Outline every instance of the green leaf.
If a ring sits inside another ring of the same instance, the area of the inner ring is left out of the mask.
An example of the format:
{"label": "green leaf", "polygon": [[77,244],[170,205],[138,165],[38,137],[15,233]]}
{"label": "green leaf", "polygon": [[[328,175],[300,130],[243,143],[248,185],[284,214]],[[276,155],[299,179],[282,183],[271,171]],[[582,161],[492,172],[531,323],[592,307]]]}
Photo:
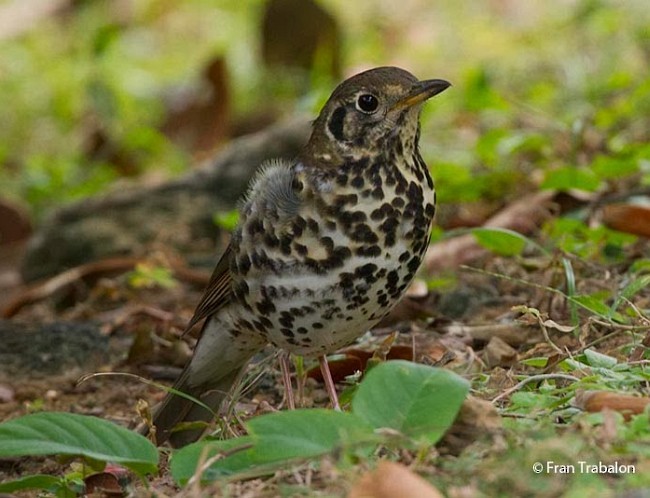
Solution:
{"label": "green leaf", "polygon": [[630,299],[644,289],[650,285],[650,275],[644,275],[640,277],[633,280],[622,289],[619,295],[615,301],[612,305],[610,309],[610,313],[615,313],[616,311],[623,302]]}
{"label": "green leaf", "polygon": [[583,353],[585,358],[590,366],[610,369],[615,366],[619,362],[615,358],[603,354],[591,349],[585,349]]}
{"label": "green leaf", "polygon": [[353,413],[365,420],[375,429],[388,428],[398,431],[408,437],[433,444],[441,438],[453,422],[469,390],[469,382],[450,371],[404,361],[390,361],[378,365],[369,372],[359,387],[352,404]]}
{"label": "green leaf", "polygon": [[0,424],[0,457],[9,457],[39,455],[72,455],[86,457],[105,462],[109,461],[119,463],[141,475],[157,472],[158,453],[154,445],[143,436],[107,421],[94,417],[68,413],[52,412],[41,412],[14,419]]}
{"label": "green leaf", "polygon": [[591,165],[591,169],[599,178],[606,179],[619,179],[633,174],[639,171],[639,163],[633,158],[620,158],[601,155],[595,159]]}
{"label": "green leaf", "polygon": [[575,296],[567,296],[568,300],[577,304],[583,308],[607,320],[611,319],[623,324],[627,321],[624,316],[617,312],[612,312],[610,307],[600,298],[594,295],[579,295]]}
{"label": "green leaf", "polygon": [[173,479],[180,485],[184,485],[197,471],[198,466],[209,459],[217,457],[221,453],[225,460],[227,455],[228,464],[224,465],[222,460],[217,468],[214,464],[205,470],[202,476],[202,481],[210,481],[234,472],[238,468],[251,468],[255,465],[251,453],[247,451],[253,443],[253,438],[249,436],[244,436],[238,438],[218,441],[207,439],[188,445],[173,453],[170,460],[170,468]]}
{"label": "green leaf", "polygon": [[16,491],[31,489],[39,489],[48,491],[53,493],[62,486],[62,479],[54,476],[38,474],[40,475],[29,475],[16,480],[0,483],[0,493],[12,493]]}
{"label": "green leaf", "polygon": [[532,358],[524,359],[519,361],[521,364],[532,367],[537,368],[545,368],[548,364],[548,357],[534,357]]}
{"label": "green leaf", "polygon": [[222,452],[230,453],[238,448],[243,448],[215,462],[201,477],[207,481],[236,475],[250,477],[267,473],[286,466],[288,462],[313,458],[347,447],[378,440],[371,428],[358,417],[350,413],[321,409],[306,409],[273,413],[253,418],[245,424],[249,433],[247,437],[224,441],[203,441],[188,446],[173,454],[171,468],[173,477],[180,484],[185,483],[194,473],[202,453],[206,452],[203,460]]}
{"label": "green leaf", "polygon": [[563,191],[574,189],[589,191],[594,191],[598,189],[600,185],[600,179],[589,169],[568,166],[559,169],[548,171],[546,177],[541,186],[544,189],[555,189]]}
{"label": "green leaf", "polygon": [[504,256],[513,256],[521,254],[526,246],[528,239],[524,236],[514,231],[501,228],[497,228],[482,227],[470,230],[480,245],[489,250],[497,254]]}
{"label": "green leaf", "polygon": [[372,438],[372,430],[363,420],[353,414],[325,409],[311,409],[309,410],[296,410],[274,413],[265,416],[251,419],[247,424],[247,428],[252,435],[257,437],[261,444],[255,445],[260,452],[267,451],[283,458],[304,458],[321,455],[351,443],[357,443]]}
{"label": "green leaf", "polygon": [[221,228],[229,232],[233,232],[238,223],[239,219],[239,213],[236,209],[228,212],[218,212],[213,215],[213,220],[216,225]]}

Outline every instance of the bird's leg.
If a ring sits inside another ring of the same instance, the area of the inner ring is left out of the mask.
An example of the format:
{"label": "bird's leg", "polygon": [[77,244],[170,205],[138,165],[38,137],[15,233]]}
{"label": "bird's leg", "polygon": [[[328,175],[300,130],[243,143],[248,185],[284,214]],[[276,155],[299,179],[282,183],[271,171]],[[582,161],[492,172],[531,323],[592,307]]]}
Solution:
{"label": "bird's leg", "polygon": [[335,387],[327,361],[326,357],[327,356],[323,355],[319,357],[319,362],[321,371],[328,395],[332,404],[333,409],[337,411],[341,411]]}
{"label": "bird's leg", "polygon": [[292,386],[290,374],[290,367],[289,363],[290,353],[282,353],[280,356],[280,363],[282,374],[283,382],[285,390],[285,396],[287,405],[289,410],[295,410],[295,405]]}

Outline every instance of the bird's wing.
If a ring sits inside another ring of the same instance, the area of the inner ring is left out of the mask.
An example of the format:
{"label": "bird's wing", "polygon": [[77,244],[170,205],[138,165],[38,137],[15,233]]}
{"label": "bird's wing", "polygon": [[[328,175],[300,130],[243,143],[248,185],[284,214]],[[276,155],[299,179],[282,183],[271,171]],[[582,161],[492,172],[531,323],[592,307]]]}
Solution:
{"label": "bird's wing", "polygon": [[[293,181],[295,177],[295,173],[292,168],[292,163],[280,160],[275,160],[264,164],[252,181],[245,199],[240,218],[240,226],[245,223],[250,212],[255,211],[259,219],[267,217],[279,220],[280,226],[288,226],[298,214],[302,200],[293,190]],[[230,271],[230,262],[236,255],[230,243],[226,250],[217,264],[206,289],[187,327],[185,333],[203,319],[213,315],[229,302],[232,296],[232,277]],[[244,231],[240,234],[244,241],[244,245],[255,246],[260,244],[259,235],[252,235]]]}
{"label": "bird's wing", "polygon": [[231,299],[231,284],[232,280],[230,272],[230,262],[232,254],[232,250],[229,244],[212,273],[208,284],[196,309],[188,325],[185,330],[185,334],[200,321],[214,314],[226,304]]}

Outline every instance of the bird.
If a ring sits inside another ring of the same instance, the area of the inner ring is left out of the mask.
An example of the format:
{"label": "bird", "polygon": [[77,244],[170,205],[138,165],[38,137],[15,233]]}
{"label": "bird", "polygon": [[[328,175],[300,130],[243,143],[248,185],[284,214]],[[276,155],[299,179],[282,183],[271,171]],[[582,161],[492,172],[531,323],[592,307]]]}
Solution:
{"label": "bird", "polygon": [[[240,203],[239,221],[186,330],[204,321],[194,353],[172,389],[154,411],[152,419],[157,443],[180,447],[197,440],[204,431],[191,422],[211,420],[252,357],[269,344],[285,352],[281,363],[286,389],[290,390],[288,354],[318,359],[333,407],[339,409],[336,391],[325,356],[352,343],[382,319],[399,301],[416,274],[427,249],[435,211],[435,191],[430,172],[419,152],[420,112],[424,102],[452,85],[444,79],[420,80],[402,68],[387,66],[361,72],[338,84],[313,124],[310,139],[294,161],[274,160],[261,166]],[[211,411],[176,392],[182,392],[201,401]],[[188,430],[172,430],[176,427],[194,427]]]}

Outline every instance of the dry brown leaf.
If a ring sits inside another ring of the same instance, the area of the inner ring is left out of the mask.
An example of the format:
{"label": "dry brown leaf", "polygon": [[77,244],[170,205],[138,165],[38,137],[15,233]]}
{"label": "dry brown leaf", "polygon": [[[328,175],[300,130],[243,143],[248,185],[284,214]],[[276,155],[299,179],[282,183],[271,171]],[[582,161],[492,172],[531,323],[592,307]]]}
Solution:
{"label": "dry brown leaf", "polygon": [[517,322],[512,322],[508,323],[494,323],[486,325],[467,325],[454,323],[442,328],[445,334],[453,336],[468,337],[475,341],[487,342],[494,337],[498,337],[506,343],[512,346],[519,346],[528,342],[534,342],[538,340],[541,335],[538,329],[531,327],[523,326]]}
{"label": "dry brown leaf", "polygon": [[493,336],[487,345],[484,352],[484,359],[489,367],[499,366],[508,367],[513,365],[517,359],[517,351],[503,340],[497,336]]}
{"label": "dry brown leaf", "polygon": [[[354,374],[358,371],[365,371],[367,363],[374,355],[373,353],[356,348],[351,348],[341,352],[346,356],[328,362],[332,377],[335,382],[341,382],[347,377]],[[399,345],[393,345],[387,352],[384,359],[389,360],[394,360],[398,359],[402,360],[413,361],[413,348],[409,346]],[[319,366],[315,366],[307,371],[307,377],[314,379],[319,382],[323,381],[322,374]]]}
{"label": "dry brown leaf", "polygon": [[442,445],[446,452],[456,455],[460,454],[462,451],[477,440],[487,436],[492,438],[493,444],[497,444],[501,436],[502,420],[496,408],[491,402],[477,398],[469,395],[464,402],[452,426],[444,437]]}
{"label": "dry brown leaf", "polygon": [[107,497],[122,497],[127,494],[120,484],[118,479],[114,474],[107,472],[101,472],[87,476],[84,480],[86,488],[85,493],[88,495],[93,495]]}
{"label": "dry brown leaf", "polygon": [[[555,193],[551,191],[543,191],[537,194],[529,195],[509,205],[486,221],[483,226],[495,228],[507,228],[523,234],[531,233],[539,224],[550,216],[551,212],[549,205],[554,199]],[[431,272],[449,269],[476,259],[489,252],[480,246],[473,235],[467,234],[434,244],[428,249],[424,263],[427,271]]]}
{"label": "dry brown leaf", "polygon": [[381,461],[376,470],[365,474],[359,479],[348,494],[348,498],[443,498],[443,495],[428,482],[403,465],[388,461]]}
{"label": "dry brown leaf", "polygon": [[6,384],[0,384],[0,403],[6,403],[14,401],[15,397],[15,390],[10,386]]}
{"label": "dry brown leaf", "polygon": [[610,228],[620,231],[650,238],[650,206],[636,204],[614,203],[603,207],[602,212],[602,220],[604,224]]}
{"label": "dry brown leaf", "polygon": [[577,391],[575,398],[575,405],[582,410],[589,412],[600,412],[606,409],[613,410],[622,413],[627,421],[632,415],[641,414],[650,403],[650,398],[646,397],[639,397],[607,391]]}

